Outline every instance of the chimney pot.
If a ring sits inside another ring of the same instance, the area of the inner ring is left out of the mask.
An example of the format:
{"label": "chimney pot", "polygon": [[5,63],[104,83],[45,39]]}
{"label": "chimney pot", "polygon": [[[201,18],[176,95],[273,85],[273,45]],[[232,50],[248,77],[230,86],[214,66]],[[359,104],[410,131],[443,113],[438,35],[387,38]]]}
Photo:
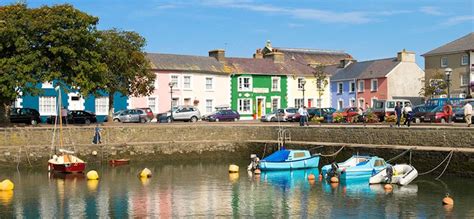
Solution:
{"label": "chimney pot", "polygon": [[209,57],[214,57],[217,61],[222,62],[226,61],[225,60],[225,50],[221,49],[215,49],[217,50],[213,50],[209,51]]}
{"label": "chimney pot", "polygon": [[274,63],[283,63],[284,61],[284,54],[280,52],[272,52],[267,54],[263,57],[266,58],[270,58],[272,59]]}
{"label": "chimney pot", "polygon": [[408,51],[407,52],[404,48],[402,51],[397,53],[397,61],[402,62],[414,62],[416,61],[416,57],[414,52]]}

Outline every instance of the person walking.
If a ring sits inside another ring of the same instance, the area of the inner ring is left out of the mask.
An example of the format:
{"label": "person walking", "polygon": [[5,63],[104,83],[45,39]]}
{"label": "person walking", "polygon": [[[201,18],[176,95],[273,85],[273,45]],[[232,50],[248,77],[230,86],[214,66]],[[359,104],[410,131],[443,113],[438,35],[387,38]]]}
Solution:
{"label": "person walking", "polygon": [[309,126],[309,120],[308,122],[309,116],[309,114],[307,110],[306,106],[303,106],[303,119],[304,117],[303,123],[303,127],[306,123],[306,126]]}
{"label": "person walking", "polygon": [[303,117],[304,113],[304,109],[302,104],[298,110],[298,114],[300,115],[300,119],[299,124],[300,126],[304,126],[304,115]]}
{"label": "person walking", "polygon": [[97,124],[94,130],[95,131],[93,140],[93,144],[101,144],[101,127],[100,129],[99,124]]}
{"label": "person walking", "polygon": [[406,103],[404,108],[403,109],[403,114],[405,118],[404,124],[403,124],[404,126],[408,124],[408,127],[410,127],[411,122],[412,118],[411,118],[412,113],[412,109],[410,104],[408,103]]}
{"label": "person walking", "polygon": [[402,107],[400,106],[400,102],[397,102],[394,111],[395,109],[396,120],[397,118],[396,123],[397,127],[400,127],[400,123],[402,111]]}
{"label": "person walking", "polygon": [[68,122],[67,121],[68,109],[67,111],[66,107],[63,107],[60,112],[61,112],[62,122],[64,125],[67,125]]}
{"label": "person walking", "polygon": [[472,106],[469,102],[465,102],[467,103],[463,106],[464,111],[464,115],[466,123],[467,123],[467,127],[470,127],[472,123],[471,118],[472,120]]}

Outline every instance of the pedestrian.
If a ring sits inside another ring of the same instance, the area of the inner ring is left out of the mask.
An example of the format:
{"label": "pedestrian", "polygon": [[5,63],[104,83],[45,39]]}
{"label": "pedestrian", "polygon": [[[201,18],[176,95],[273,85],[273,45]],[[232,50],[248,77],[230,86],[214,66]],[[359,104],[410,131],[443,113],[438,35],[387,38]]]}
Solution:
{"label": "pedestrian", "polygon": [[66,125],[67,125],[68,121],[67,123],[68,109],[67,111],[66,107],[63,107],[61,110],[61,115],[62,123]]}
{"label": "pedestrian", "polygon": [[363,110],[361,107],[358,107],[358,114],[356,122],[360,122],[362,120],[363,123],[365,123],[365,120]]}
{"label": "pedestrian", "polygon": [[463,108],[464,110],[464,114],[465,120],[467,124],[467,127],[470,127],[472,123],[472,105],[468,102],[467,101]]}
{"label": "pedestrian", "polygon": [[448,102],[447,101],[443,107],[443,111],[446,116],[447,114],[447,122],[450,123],[451,123],[452,119],[452,113],[453,113],[451,104]]}
{"label": "pedestrian", "polygon": [[396,123],[397,127],[400,127],[400,123],[402,111],[402,107],[400,106],[400,102],[397,102],[394,111],[395,109]]}
{"label": "pedestrian", "polygon": [[303,106],[302,104],[298,110],[298,114],[300,115],[300,119],[299,124],[300,126],[304,126],[304,116],[303,118],[304,110]]}
{"label": "pedestrian", "polygon": [[412,109],[410,104],[408,103],[406,103],[404,108],[403,109],[403,114],[405,118],[404,124],[403,124],[404,126],[408,124],[408,126],[409,128],[411,123],[412,117]]}
{"label": "pedestrian", "polygon": [[94,132],[93,143],[94,144],[101,144],[101,127],[100,129],[99,124],[97,124],[94,130],[95,134]]}
{"label": "pedestrian", "polygon": [[309,126],[309,120],[308,122],[309,116],[309,114],[307,110],[306,106],[303,106],[303,116],[304,118],[303,123],[303,127],[306,123],[306,126]]}

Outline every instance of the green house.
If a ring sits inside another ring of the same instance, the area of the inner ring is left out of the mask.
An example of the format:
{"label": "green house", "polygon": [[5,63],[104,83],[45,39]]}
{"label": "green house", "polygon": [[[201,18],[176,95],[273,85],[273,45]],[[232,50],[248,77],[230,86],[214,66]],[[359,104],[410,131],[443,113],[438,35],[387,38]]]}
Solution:
{"label": "green house", "polygon": [[239,112],[242,120],[259,119],[264,115],[271,113],[274,110],[278,108],[287,108],[287,74],[276,64],[270,59],[233,58],[226,58],[226,64],[232,68],[231,81],[231,108]]}

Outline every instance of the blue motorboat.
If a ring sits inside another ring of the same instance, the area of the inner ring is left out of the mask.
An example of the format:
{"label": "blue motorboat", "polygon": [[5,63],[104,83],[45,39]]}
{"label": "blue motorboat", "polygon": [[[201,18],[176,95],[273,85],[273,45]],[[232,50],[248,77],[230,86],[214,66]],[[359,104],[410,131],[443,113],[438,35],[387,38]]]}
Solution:
{"label": "blue motorboat", "polygon": [[260,160],[258,166],[260,170],[287,170],[298,169],[313,168],[317,168],[319,164],[320,154],[313,155],[307,150],[291,150],[283,149],[277,151],[270,155]]}
{"label": "blue motorboat", "polygon": [[334,174],[340,178],[340,180],[367,180],[368,183],[370,177],[376,174],[385,168],[386,168],[387,164],[384,159],[376,156],[365,156],[355,155],[347,160],[341,163],[337,163],[337,165],[332,164],[326,165],[322,167],[322,172],[323,176],[327,178]]}

